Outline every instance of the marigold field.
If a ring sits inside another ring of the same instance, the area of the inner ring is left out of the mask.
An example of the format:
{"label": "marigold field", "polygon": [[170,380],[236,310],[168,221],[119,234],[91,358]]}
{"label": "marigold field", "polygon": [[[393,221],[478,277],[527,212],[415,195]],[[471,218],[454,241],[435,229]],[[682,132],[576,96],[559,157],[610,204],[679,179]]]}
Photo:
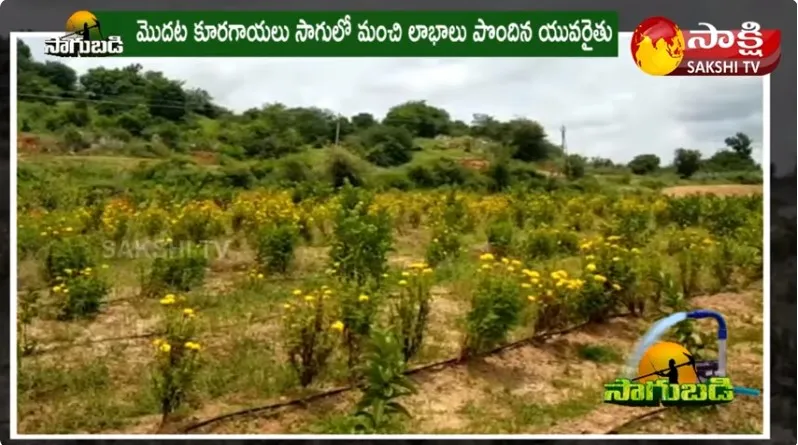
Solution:
{"label": "marigold field", "polygon": [[[719,309],[730,321],[729,374],[736,385],[763,388],[762,195],[665,194],[654,191],[581,192],[564,190],[482,194],[442,191],[374,193],[347,187],[327,197],[298,199],[289,192],[255,190],[217,201],[174,202],[168,194],[141,199],[119,197],[80,207],[19,206],[17,226],[18,429],[20,433],[453,433],[761,433],[764,401],[742,398],[727,406],[697,409],[629,408],[602,404],[602,384],[620,375],[627,353],[655,319],[691,308]],[[668,335],[700,358],[713,358],[715,326],[704,322],[680,325]],[[213,420],[222,415],[260,406],[252,412]],[[346,388],[333,394],[314,396],[329,390]]]}

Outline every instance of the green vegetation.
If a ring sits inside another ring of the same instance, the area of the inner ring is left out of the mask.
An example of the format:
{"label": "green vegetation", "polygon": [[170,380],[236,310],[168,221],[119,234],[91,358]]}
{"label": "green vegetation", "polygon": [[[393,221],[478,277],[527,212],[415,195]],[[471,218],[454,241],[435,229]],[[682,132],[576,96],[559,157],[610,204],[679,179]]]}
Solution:
{"label": "green vegetation", "polygon": [[[447,111],[420,101],[411,101],[391,107],[382,120],[366,112],[346,117],[329,110],[287,106],[276,102],[235,114],[214,103],[208,93],[134,64],[120,69],[93,68],[81,76],[61,62],[37,62],[31,58],[30,50],[20,41],[18,74],[20,153],[39,152],[55,155],[72,154],[77,162],[52,164],[22,165],[19,176],[22,189],[32,182],[40,189],[55,178],[81,176],[84,187],[106,195],[126,189],[158,186],[183,197],[224,196],[223,188],[294,187],[298,194],[314,195],[349,183],[379,189],[433,188],[450,185],[476,190],[500,191],[512,186],[549,189],[560,185],[550,174],[559,172],[579,189],[596,188],[595,173],[601,183],[636,184],[654,188],[679,183],[679,177],[704,182],[761,183],[761,171],[751,158],[751,139],[742,133],[726,139],[727,148],[702,161],[699,151],[677,149],[672,166],[661,166],[657,155],[641,154],[625,166],[609,160],[572,154],[565,158],[558,146],[551,142],[540,124],[524,117],[502,122],[490,116],[477,113],[471,123],[453,120]],[[89,155],[93,161],[90,167],[84,161]]]}

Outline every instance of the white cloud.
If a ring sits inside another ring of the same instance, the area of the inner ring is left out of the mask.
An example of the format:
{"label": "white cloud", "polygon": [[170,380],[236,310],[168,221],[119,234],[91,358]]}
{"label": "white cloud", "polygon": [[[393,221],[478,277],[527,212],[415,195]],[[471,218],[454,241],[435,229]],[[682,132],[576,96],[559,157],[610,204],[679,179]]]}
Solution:
{"label": "white cloud", "polygon": [[[568,150],[572,152],[627,161],[639,153],[655,153],[668,163],[677,147],[697,148],[708,155],[723,147],[724,138],[742,130],[755,140],[755,158],[761,162],[762,118],[762,82],[761,78],[675,77],[656,78],[641,73],[622,49],[628,48],[628,38],[621,37],[621,56],[616,59],[513,59],[330,58],[308,59],[274,58],[270,59],[190,58],[132,59],[62,59],[80,73],[97,66],[116,67],[138,62],[147,70],[163,71],[166,76],[184,81],[190,86],[207,90],[220,105],[238,111],[272,102],[281,102],[291,106],[320,106],[351,116],[361,111],[383,116],[389,107],[408,100],[425,100],[450,112],[454,118],[470,121],[474,113],[490,114],[502,120],[522,116],[541,121],[555,143],[559,141],[559,126],[566,125]],[[43,40],[26,39],[35,58],[43,59]]]}

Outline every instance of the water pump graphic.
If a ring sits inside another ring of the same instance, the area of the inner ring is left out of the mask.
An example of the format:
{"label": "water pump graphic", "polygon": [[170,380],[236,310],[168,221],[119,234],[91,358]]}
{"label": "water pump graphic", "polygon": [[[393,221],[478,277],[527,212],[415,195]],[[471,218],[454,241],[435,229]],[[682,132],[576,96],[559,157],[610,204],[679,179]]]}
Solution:
{"label": "water pump graphic", "polygon": [[[688,361],[677,366],[685,366],[690,365],[695,369],[699,382],[703,383],[712,377],[726,377],[727,367],[727,348],[728,329],[726,321],[720,313],[712,310],[700,309],[695,311],[674,313],[654,323],[650,329],[640,339],[634,349],[626,365],[626,379],[637,380],[646,376],[636,376],[636,371],[640,362],[646,351],[660,339],[672,326],[685,321],[712,318],[717,322],[717,343],[718,349],[717,360],[702,361],[696,362],[692,356],[685,354]],[[760,396],[760,390],[754,388],[740,387],[734,387],[734,395],[753,396]]]}

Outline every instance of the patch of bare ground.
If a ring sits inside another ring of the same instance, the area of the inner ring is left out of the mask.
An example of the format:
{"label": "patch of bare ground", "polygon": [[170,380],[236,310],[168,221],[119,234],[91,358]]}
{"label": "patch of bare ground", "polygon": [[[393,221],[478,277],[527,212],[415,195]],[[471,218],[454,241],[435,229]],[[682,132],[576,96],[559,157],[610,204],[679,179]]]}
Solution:
{"label": "patch of bare ground", "polygon": [[730,184],[726,185],[690,185],[669,187],[662,191],[667,195],[676,197],[697,194],[712,194],[722,196],[734,196],[758,194],[762,194],[762,185],[753,185]]}

